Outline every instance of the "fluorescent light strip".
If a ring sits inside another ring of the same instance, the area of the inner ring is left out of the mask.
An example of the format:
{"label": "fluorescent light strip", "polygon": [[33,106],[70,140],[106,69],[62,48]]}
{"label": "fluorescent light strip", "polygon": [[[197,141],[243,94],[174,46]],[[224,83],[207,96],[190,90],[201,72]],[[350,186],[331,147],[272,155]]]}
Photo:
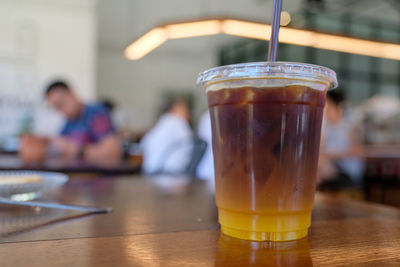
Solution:
{"label": "fluorescent light strip", "polygon": [[315,41],[315,38],[314,33],[309,31],[296,29],[281,27],[279,35],[279,40],[280,42],[290,44],[304,46],[313,46]]}
{"label": "fluorescent light strip", "polygon": [[141,58],[162,44],[167,41],[167,37],[164,28],[155,28],[145,34],[125,49],[125,55],[128,59],[133,60],[137,60]]}
{"label": "fluorescent light strip", "polygon": [[319,33],[315,38],[315,42],[313,46],[314,47],[323,49],[349,53],[362,55],[384,58],[396,60],[400,60],[400,45],[391,44],[387,43],[358,39],[354,38],[337,36]]}
{"label": "fluorescent light strip", "polygon": [[[177,39],[211,35],[224,34],[262,40],[269,40],[270,33],[271,29],[271,25],[233,19],[211,19],[209,20],[195,21],[165,25],[153,29],[141,37],[125,49],[125,54],[128,59],[135,60],[139,59],[164,43],[168,39]],[[282,27],[280,31],[279,40],[282,43],[311,47],[328,50],[389,59],[396,60],[400,60],[400,45],[391,43],[387,43],[329,34],[314,32],[313,31]]]}
{"label": "fluorescent light strip", "polygon": [[211,35],[215,35],[220,33],[220,20],[206,20],[204,21],[192,22],[186,23],[182,23],[167,25],[165,27],[166,32],[167,30],[167,35],[169,39],[173,39],[186,38],[201,36]]}
{"label": "fluorescent light strip", "polygon": [[271,26],[269,25],[244,21],[228,19],[221,21],[222,25],[222,32],[228,35],[238,36],[243,37],[255,39],[268,40],[271,32]]}

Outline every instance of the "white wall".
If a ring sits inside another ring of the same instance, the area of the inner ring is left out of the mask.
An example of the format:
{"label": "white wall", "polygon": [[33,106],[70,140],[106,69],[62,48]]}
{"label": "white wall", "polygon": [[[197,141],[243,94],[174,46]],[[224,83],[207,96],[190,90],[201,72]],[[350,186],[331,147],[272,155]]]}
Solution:
{"label": "white wall", "polygon": [[[53,116],[43,110],[42,99],[44,87],[50,80],[59,77],[70,81],[75,87],[82,98],[89,100],[95,98],[95,73],[96,39],[96,0],[90,0],[0,0],[0,101],[0,135],[12,134],[17,132],[24,114],[33,114],[36,119],[35,130],[42,133],[53,133],[60,124],[58,117]],[[35,116],[36,112],[44,116]]]}
{"label": "white wall", "polygon": [[203,55],[202,57],[191,55],[181,55],[158,53],[150,54],[139,61],[132,61],[126,60],[120,50],[102,49],[98,62],[98,84],[99,96],[105,97],[109,97],[118,103],[120,114],[120,126],[128,127],[134,130],[141,131],[145,130],[152,125],[157,114],[163,90],[189,91],[193,91],[196,96],[195,110],[197,114],[206,108],[206,102],[205,93],[196,87],[196,80],[199,72],[215,65],[215,58],[213,53]]}

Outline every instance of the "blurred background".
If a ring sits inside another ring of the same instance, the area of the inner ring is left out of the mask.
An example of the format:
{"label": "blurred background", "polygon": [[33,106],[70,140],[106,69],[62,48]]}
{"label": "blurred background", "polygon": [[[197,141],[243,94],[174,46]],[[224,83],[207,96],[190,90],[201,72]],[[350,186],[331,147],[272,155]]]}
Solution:
{"label": "blurred background", "polygon": [[[17,150],[21,134],[26,133],[51,137],[57,135],[63,126],[64,120],[62,116],[48,107],[43,98],[46,85],[54,79],[62,79],[68,82],[82,101],[89,102],[105,101],[112,104],[112,117],[117,128],[126,142],[137,143],[148,130],[152,128],[169,99],[175,96],[186,99],[190,114],[190,124],[195,132],[200,118],[207,109],[205,93],[196,87],[196,80],[199,72],[214,66],[236,63],[266,60],[268,42],[254,39],[224,35],[217,35],[169,40],[138,60],[130,60],[123,54],[127,46],[157,25],[210,18],[237,18],[270,24],[273,0],[191,0],[187,1],[79,0],[0,0],[0,143],[3,151]],[[337,72],[340,90],[345,97],[340,106],[358,129],[358,140],[367,152],[364,180],[373,183],[380,177],[385,177],[383,185],[392,188],[400,172],[399,154],[400,136],[400,61],[394,59],[366,56],[281,43],[279,53],[279,60],[305,62],[327,66]],[[286,0],[282,9],[288,13],[284,26],[390,43],[400,43],[400,2],[395,0]],[[381,189],[365,188],[369,198],[390,203],[400,204],[400,200],[397,193],[383,195]]]}

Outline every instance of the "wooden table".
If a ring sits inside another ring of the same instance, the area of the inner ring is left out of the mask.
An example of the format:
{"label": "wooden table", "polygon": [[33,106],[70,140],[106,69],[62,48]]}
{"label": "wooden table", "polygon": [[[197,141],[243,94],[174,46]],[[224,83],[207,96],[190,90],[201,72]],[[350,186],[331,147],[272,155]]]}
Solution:
{"label": "wooden table", "polygon": [[141,169],[140,165],[129,163],[131,162],[123,162],[116,164],[110,164],[109,166],[101,165],[95,165],[86,163],[82,161],[74,160],[76,161],[67,161],[57,158],[49,159],[42,163],[34,164],[29,164],[25,163],[19,158],[17,154],[0,154],[0,170],[25,170],[48,171],[60,172],[73,173],[90,173],[119,175],[124,174],[135,174],[139,173]]}
{"label": "wooden table", "polygon": [[221,235],[218,229],[217,216],[213,195],[209,192],[207,184],[199,181],[194,181],[186,185],[181,180],[177,180],[177,185],[166,188],[145,177],[137,177],[102,178],[86,180],[77,178],[73,179],[59,190],[52,192],[45,197],[67,203],[109,206],[114,208],[114,213],[86,216],[81,214],[42,209],[0,207],[0,266],[4,267],[13,266],[118,266],[239,266],[256,265],[273,266],[278,265],[313,266],[335,265],[358,266],[400,266],[400,210],[388,207],[332,198],[326,195],[317,195],[309,237],[298,241],[277,243],[244,241]]}

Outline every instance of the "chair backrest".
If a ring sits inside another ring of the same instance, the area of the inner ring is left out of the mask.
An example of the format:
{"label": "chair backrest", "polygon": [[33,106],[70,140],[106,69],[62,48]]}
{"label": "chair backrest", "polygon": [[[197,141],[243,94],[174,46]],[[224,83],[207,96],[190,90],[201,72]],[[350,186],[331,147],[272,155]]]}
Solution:
{"label": "chair backrest", "polygon": [[185,175],[186,174],[193,177],[196,176],[196,169],[204,155],[208,145],[206,141],[203,140],[198,137],[193,137],[193,147],[191,155],[191,158],[185,171]]}
{"label": "chair backrest", "polygon": [[[188,140],[180,140],[172,144],[168,147],[160,158],[164,159],[162,162],[161,166],[159,166],[158,170],[147,174],[154,175],[164,174],[175,175],[185,175],[193,177],[197,176],[196,175],[196,171],[199,164],[204,155],[207,148],[207,142],[203,140],[196,136],[194,136]],[[188,145],[189,142],[192,147],[191,153],[190,155],[190,159],[187,165],[183,171],[171,173],[164,170],[164,164],[168,159],[169,155],[178,147]]]}

